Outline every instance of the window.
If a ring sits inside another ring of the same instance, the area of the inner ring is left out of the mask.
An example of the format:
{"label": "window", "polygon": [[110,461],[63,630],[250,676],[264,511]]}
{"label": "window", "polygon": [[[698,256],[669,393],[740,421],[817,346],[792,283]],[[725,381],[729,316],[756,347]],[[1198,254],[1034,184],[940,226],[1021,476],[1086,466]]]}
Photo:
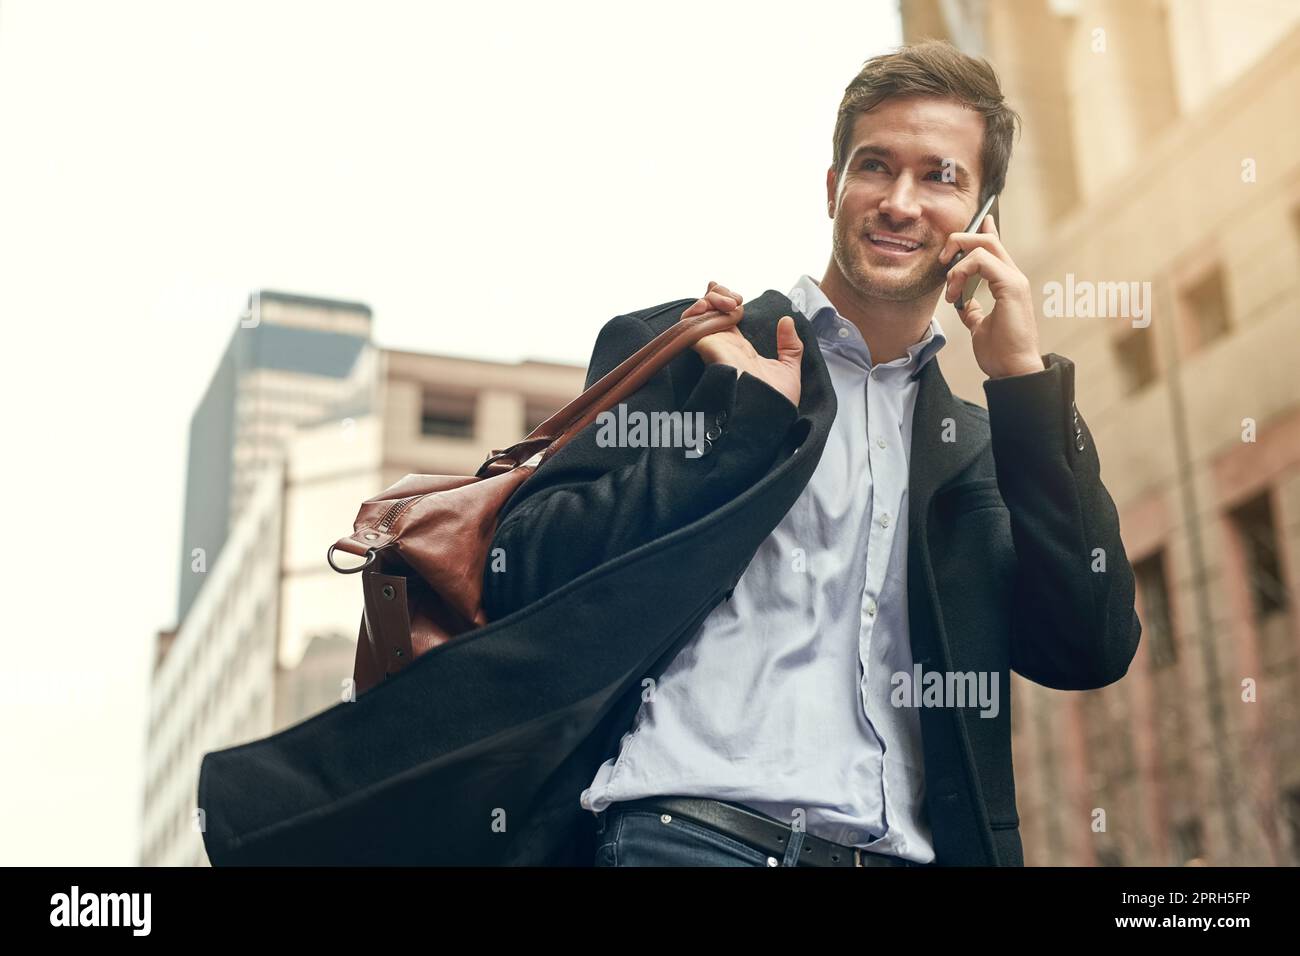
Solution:
{"label": "window", "polygon": [[444,393],[426,389],[423,393],[421,419],[421,434],[427,436],[438,436],[460,438],[472,438],[474,430],[474,410],[475,400],[473,395]]}
{"label": "window", "polygon": [[566,402],[562,401],[554,402],[537,399],[530,399],[526,401],[525,418],[525,426],[524,435],[528,435],[536,428],[563,407]]}
{"label": "window", "polygon": [[1222,270],[1216,268],[1184,292],[1183,296],[1186,309],[1191,322],[1191,337],[1195,348],[1203,347],[1227,333],[1230,328],[1226,291]]}
{"label": "window", "polygon": [[1143,629],[1143,636],[1147,639],[1150,650],[1151,665],[1153,669],[1163,668],[1177,660],[1170,615],[1168,590],[1164,567],[1164,552],[1159,552],[1154,555],[1135,564],[1134,571],[1142,608],[1140,617]]}
{"label": "window", "polygon": [[1258,622],[1277,612],[1287,609],[1288,600],[1281,572],[1276,526],[1268,493],[1263,493],[1232,511],[1231,520],[1241,542],[1254,613]]}
{"label": "window", "polygon": [[1113,347],[1116,359],[1119,366],[1125,394],[1131,394],[1141,390],[1156,379],[1156,370],[1154,348],[1154,337],[1148,334],[1150,327],[1132,329],[1113,341]]}

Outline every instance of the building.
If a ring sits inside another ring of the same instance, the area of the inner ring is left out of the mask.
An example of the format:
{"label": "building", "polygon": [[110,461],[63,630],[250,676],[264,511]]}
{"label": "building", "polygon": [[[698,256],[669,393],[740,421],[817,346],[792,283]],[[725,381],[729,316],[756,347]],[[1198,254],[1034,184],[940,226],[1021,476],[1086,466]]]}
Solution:
{"label": "building", "polygon": [[[1144,638],[1124,680],[1100,691],[1062,694],[1014,677],[1013,739],[1022,834],[1027,865],[1275,865],[1300,863],[1300,627],[1295,600],[1300,573],[1300,380],[1294,370],[1300,319],[1300,135],[1290,118],[1300,89],[1300,5],[1252,0],[1021,0],[1017,3],[903,0],[905,39],[941,38],[992,61],[1024,123],[1001,203],[1000,233],[1034,288],[1042,348],[1068,357],[1077,365],[1077,405],[1090,424],[1137,578]],[[941,311],[953,345],[943,353],[944,372],[955,394],[984,405],[982,381],[957,318]]]}
{"label": "building", "polygon": [[371,398],[363,392],[374,381],[358,358],[370,342],[371,312],[366,305],[263,291],[250,296],[246,310],[191,421],[185,508],[179,578],[177,620],[183,622],[204,581],[203,568],[216,561],[249,495],[259,469],[279,457],[283,443],[301,421],[319,418],[327,408],[349,401],[367,406]]}
{"label": "building", "polygon": [[206,861],[201,834],[203,819],[195,804],[199,765],[206,750],[260,737],[272,732],[277,678],[276,660],[279,612],[279,572],[282,562],[282,464],[266,466],[247,493],[241,518],[227,537],[221,556],[208,572],[184,622],[174,631],[161,634],[151,688],[145,765],[146,771],[141,858],[141,865],[200,865]]}
{"label": "building", "polygon": [[351,529],[360,503],[408,474],[473,474],[492,449],[513,444],[583,390],[585,368],[534,361],[504,364],[376,348],[370,341],[371,310],[364,305],[260,291],[251,298],[192,423],[178,624],[158,635],[149,719],[141,861],[145,865],[203,865],[202,809],[194,806],[202,754],[268,735],[342,701],[352,669],[362,605],[359,579],[334,573],[324,560],[328,546]]}

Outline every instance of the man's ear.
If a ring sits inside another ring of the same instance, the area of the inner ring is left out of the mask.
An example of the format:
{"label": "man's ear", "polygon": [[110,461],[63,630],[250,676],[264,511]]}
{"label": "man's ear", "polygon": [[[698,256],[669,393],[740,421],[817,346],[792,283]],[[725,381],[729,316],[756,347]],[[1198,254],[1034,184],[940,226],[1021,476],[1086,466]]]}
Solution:
{"label": "man's ear", "polygon": [[836,199],[837,181],[836,168],[832,164],[827,171],[827,199],[828,217],[834,219],[836,211]]}

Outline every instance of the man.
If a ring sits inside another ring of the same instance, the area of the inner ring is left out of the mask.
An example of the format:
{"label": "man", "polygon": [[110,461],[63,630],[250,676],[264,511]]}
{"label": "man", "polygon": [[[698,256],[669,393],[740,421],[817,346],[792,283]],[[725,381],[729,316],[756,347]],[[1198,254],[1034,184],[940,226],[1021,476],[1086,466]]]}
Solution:
{"label": "man", "polygon": [[[702,415],[708,431],[691,449],[610,442],[597,422],[577,434],[522,485],[500,513],[481,598],[491,623],[429,652],[374,689],[267,739],[205,755],[197,793],[211,862],[611,865],[1022,865],[1010,747],[1010,671],[1059,690],[1103,687],[1124,675],[1139,642],[1132,573],[1087,427],[1074,405],[1072,363],[1039,353],[1030,290],[989,221],[975,234],[961,232],[984,197],[1002,191],[1014,124],[990,67],[941,44],[924,44],[871,60],[844,93],[827,178],[827,213],[834,222],[832,258],[820,283],[802,275],[788,297],[772,289],[748,303],[724,288],[610,319],[599,332],[587,375],[589,386],[682,317],[712,309],[740,315],[735,329],[703,338],[628,397],[626,413]],[[960,312],[985,381],[988,411],[951,396],[935,358],[947,340],[933,313],[975,274],[987,282],[995,304],[987,314],[973,301]]]}
{"label": "man", "polygon": [[[1039,352],[1030,286],[1005,249],[990,217],[976,234],[962,231],[984,198],[1002,191],[1015,121],[990,66],[932,42],[871,60],[845,92],[826,186],[834,249],[821,282],[802,275],[788,299],[812,323],[839,409],[812,479],[754,556],[733,590],[665,669],[624,735],[581,794],[580,805],[598,816],[598,865],[787,865],[832,856],[879,865],[936,862],[932,815],[961,794],[963,766],[924,734],[916,664],[975,675],[1003,706],[968,707],[964,718],[999,863],[1022,862],[1010,766],[1009,667],[1050,687],[1092,689],[1121,677],[1135,651],[1140,628],[1132,609],[1133,584],[1115,517],[1073,406],[1070,363]],[[792,318],[776,326],[776,358],[761,356],[739,328],[711,335],[696,346],[706,361],[735,369],[734,401],[714,417],[732,435],[706,479],[697,463],[660,448],[549,464],[508,503],[494,542],[506,554],[528,555],[512,573],[485,575],[485,609],[500,615],[723,504],[765,471],[800,405],[802,343]],[[995,305],[988,314],[972,300],[959,313],[986,381],[990,412],[948,398],[936,361],[947,337],[934,315],[940,296],[952,304],[973,274],[987,281]],[[963,466],[942,488],[932,526],[935,583],[909,575],[909,479],[946,440]],[[647,341],[673,314],[654,309],[608,323],[596,345],[589,383]],[[937,584],[965,614],[940,622],[909,620],[909,598]],[[696,412],[724,372],[712,363],[682,405],[665,392],[645,404]],[[913,442],[918,391],[928,386],[951,413],[921,423],[928,433]],[[740,297],[713,285],[685,315],[740,307]],[[947,627],[949,648],[918,639],[916,627]],[[1093,571],[1096,554],[1105,554],[1105,573]]]}

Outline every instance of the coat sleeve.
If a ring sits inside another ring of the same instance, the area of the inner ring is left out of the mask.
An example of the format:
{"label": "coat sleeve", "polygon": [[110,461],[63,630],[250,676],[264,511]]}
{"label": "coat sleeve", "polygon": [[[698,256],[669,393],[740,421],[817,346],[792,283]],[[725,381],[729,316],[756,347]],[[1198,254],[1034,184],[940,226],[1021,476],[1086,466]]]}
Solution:
{"label": "coat sleeve", "polygon": [[1099,459],[1086,424],[1074,404],[1074,363],[1052,352],[1043,371],[984,382],[999,493],[1009,509],[1017,566],[1011,642],[1011,668],[1039,684],[1062,690],[1096,689],[1124,676],[1135,654],[1141,631],[1134,604],[1134,575],[1121,540],[1117,509],[1101,480]]}
{"label": "coat sleeve", "polygon": [[[664,368],[626,399],[627,411],[702,413],[704,426],[720,431],[706,454],[688,458],[684,447],[603,447],[598,441],[599,421],[588,425],[523,483],[501,511],[484,572],[482,606],[489,620],[496,620],[526,606],[607,561],[688,524],[733,499],[767,471],[799,411],[790,400],[758,378],[721,363],[707,364],[685,402],[677,408],[669,368]],[[585,382],[588,387],[653,338],[650,326],[637,316],[620,315],[605,323],[597,337]]]}

